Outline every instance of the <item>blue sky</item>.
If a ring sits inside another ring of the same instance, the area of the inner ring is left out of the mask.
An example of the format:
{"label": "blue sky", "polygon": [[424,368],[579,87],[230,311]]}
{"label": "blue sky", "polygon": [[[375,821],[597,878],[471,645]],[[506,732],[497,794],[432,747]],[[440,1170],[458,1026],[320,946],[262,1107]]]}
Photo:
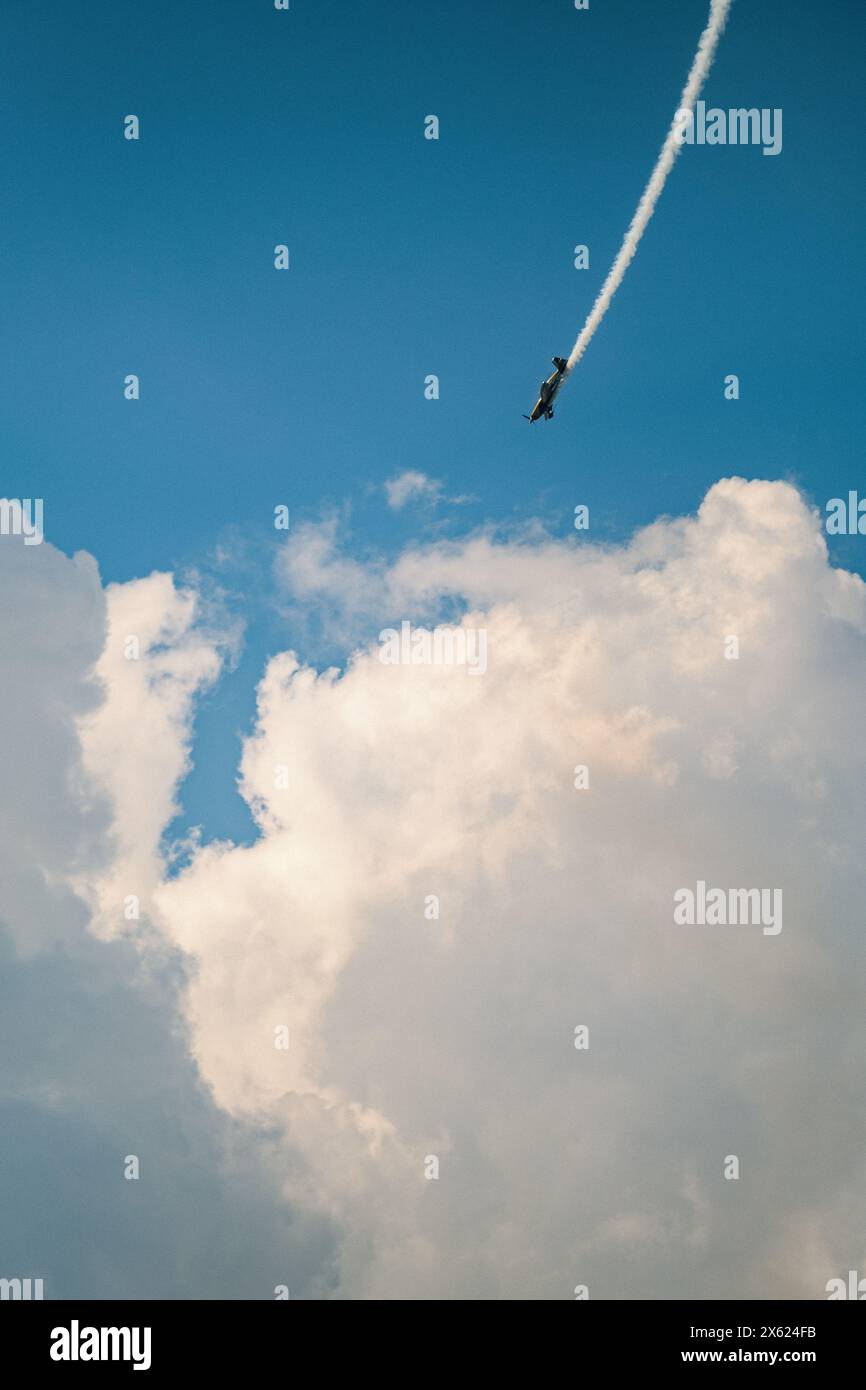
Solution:
{"label": "blue sky", "polygon": [[[387,510],[381,484],[408,467],[444,480],[447,493],[474,499],[435,518],[446,532],[540,516],[554,534],[569,535],[575,502],[590,504],[594,539],[619,539],[660,514],[693,510],[712,481],[729,474],[794,480],[817,503],[857,485],[866,403],[851,362],[864,358],[864,277],[856,229],[863,220],[859,5],[736,4],[704,96],[710,104],[783,108],[784,148],[775,159],[746,147],[684,149],[620,294],[549,425],[529,429],[521,418],[553,353],[567,353],[608,268],[655,158],[705,18],[705,2],[595,4],[580,14],[567,3],[401,6],[295,2],[286,14],[268,3],[90,5],[10,3],[3,68],[5,143],[5,493],[45,498],[47,538],[68,552],[89,549],[107,581],[163,569],[212,573],[246,622],[245,655],[200,711],[197,768],[184,788],[185,821],[202,822],[206,835],[247,833],[248,817],[231,784],[264,655],[304,641],[271,604],[272,507],[287,503],[294,525],[347,503],[350,547],[389,554],[425,532],[430,515]],[[858,540],[832,542],[836,562],[863,569]],[[139,143],[122,139],[122,118],[133,111],[143,124]],[[740,375],[741,400],[725,402],[721,384],[728,371]],[[122,399],[126,372],[141,376],[141,401]],[[272,269],[275,243],[290,245],[290,272]],[[440,117],[440,141],[422,139],[425,114]],[[590,246],[590,270],[573,269],[574,244]],[[426,374],[440,376],[441,400],[423,399]]]}

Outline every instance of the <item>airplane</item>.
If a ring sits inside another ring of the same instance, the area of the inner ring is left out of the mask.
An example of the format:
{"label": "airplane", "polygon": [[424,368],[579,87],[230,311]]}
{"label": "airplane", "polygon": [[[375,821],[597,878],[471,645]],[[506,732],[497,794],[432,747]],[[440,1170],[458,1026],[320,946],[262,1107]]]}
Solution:
{"label": "airplane", "polygon": [[552,406],[553,401],[564,379],[564,375],[567,367],[567,360],[561,357],[554,357],[552,360],[556,370],[546,381],[542,381],[539,389],[540,393],[539,398],[530,415],[523,415],[528,421],[534,422],[543,416],[548,420],[553,418],[554,412]]}

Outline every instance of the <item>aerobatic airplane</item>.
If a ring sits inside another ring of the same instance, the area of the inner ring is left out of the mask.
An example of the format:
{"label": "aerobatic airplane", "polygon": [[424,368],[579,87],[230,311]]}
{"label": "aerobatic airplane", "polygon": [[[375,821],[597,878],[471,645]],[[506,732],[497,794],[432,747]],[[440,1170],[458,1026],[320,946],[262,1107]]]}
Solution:
{"label": "aerobatic airplane", "polygon": [[534,422],[543,416],[548,420],[553,418],[554,412],[552,406],[553,401],[563,381],[567,365],[566,359],[555,356],[552,360],[556,370],[548,379],[540,384],[540,393],[539,398],[530,415],[523,415],[528,421]]}

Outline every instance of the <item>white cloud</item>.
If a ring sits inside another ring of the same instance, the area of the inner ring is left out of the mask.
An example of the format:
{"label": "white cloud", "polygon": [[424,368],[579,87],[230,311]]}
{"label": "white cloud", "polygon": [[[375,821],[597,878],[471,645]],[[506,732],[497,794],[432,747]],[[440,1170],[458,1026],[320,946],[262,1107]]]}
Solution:
{"label": "white cloud", "polygon": [[[100,1154],[143,1150],[158,1174],[164,1227],[182,1250],[191,1288],[170,1279],[170,1296],[273,1286],[295,1249],[294,1279],[312,1295],[568,1298],[579,1281],[595,1296],[821,1297],[827,1279],[866,1262],[861,1134],[863,825],[861,728],[866,592],[860,579],[829,567],[818,521],[790,486],[729,479],[711,489],[695,518],[659,521],[621,548],[489,532],[406,550],[392,565],[341,555],[335,524],[303,531],[280,557],[280,579],[290,594],[351,631],[354,650],[343,674],[313,671],[285,652],[268,662],[240,776],[261,833],[253,846],[199,846],[187,870],[171,877],[160,844],[191,756],[195,699],[219,674],[222,638],[202,627],[196,597],[163,574],[102,591],[93,561],[44,547],[0,546],[4,591],[3,698],[15,724],[4,759],[9,792],[1,842],[5,937],[19,953],[4,974],[4,1008],[21,1062],[0,1076],[5,1132],[28,1136],[15,1171],[36,1172],[48,1122],[58,1151],[73,1153],[52,1232],[79,1209],[82,1221],[52,1264],[55,1286],[76,1294]],[[454,603],[488,635],[488,671],[382,665],[374,635],[397,612],[416,616]],[[783,888],[784,930],[673,926],[673,892],[697,882]],[[101,1296],[119,1261],[127,1292],[166,1289],[142,1227],[121,1200],[111,1203],[86,1291]],[[241,1267],[222,1266],[187,1219],[184,1172],[190,1156],[212,1199],[238,1210]],[[34,1270],[28,1225],[44,1176],[9,1195],[12,1245]],[[245,1158],[230,1180],[219,1166],[227,1131],[199,1092],[186,1045]],[[147,921],[125,941],[121,899],[140,890]],[[279,1234],[275,1174],[296,1235]],[[741,1180],[723,1180],[726,1155],[739,1155]],[[575,765],[590,767],[590,790],[574,790]],[[573,1048],[575,1025],[589,1026],[589,1051]],[[424,1181],[425,1156],[440,1158],[439,1181]],[[273,1046],[278,1025],[289,1026],[289,1051]],[[139,660],[127,660],[122,642],[139,636]],[[724,659],[729,635],[739,636],[739,660]],[[440,918],[424,917],[434,893]]]}
{"label": "white cloud", "polygon": [[[827,1211],[826,1261],[847,1269],[864,1256],[830,1212],[864,1215],[856,1109],[865,1027],[851,982],[858,967],[863,876],[860,736],[866,594],[861,580],[829,567],[819,525],[790,486],[729,479],[712,488],[695,518],[658,522],[621,549],[533,538],[499,541],[491,534],[409,550],[391,567],[341,557],[334,533],[303,536],[282,578],[330,610],[346,595],[354,624],[373,622],[344,674],[313,672],[287,653],[271,660],[260,684],[258,722],[243,754],[243,789],[262,831],[253,847],[209,846],[155,896],[159,926],[193,961],[187,1004],[195,1054],[218,1102],[236,1116],[275,1122],[308,1159],[286,1182],[286,1193],[324,1208],[342,1224],[342,1292],[355,1295],[567,1297],[577,1281],[599,1296],[819,1296],[836,1269],[790,1264],[791,1245]],[[382,666],[372,635],[397,605],[435,605],[450,596],[488,633],[488,674],[472,681],[461,668]],[[786,926],[777,939],[750,928],[675,928],[672,893],[700,878],[719,885],[782,887]],[[590,791],[573,789],[575,764],[590,766]],[[723,1180],[728,1153],[741,1157],[741,1181]],[[590,1026],[589,1052],[571,1046],[576,1024]],[[439,1182],[422,1177],[427,1153],[441,1157]],[[273,1048],[273,1029],[289,1025],[289,1053]],[[440,897],[439,921],[423,917],[428,894]],[[740,660],[725,660],[725,638],[739,636]]]}
{"label": "white cloud", "polygon": [[138,898],[143,913],[165,869],[159,843],[163,832],[178,810],[174,793],[190,765],[189,753],[194,697],[215,680],[221,667],[220,638],[200,630],[195,592],[176,588],[171,575],[156,572],[147,578],[107,587],[107,628],[105,645],[94,671],[105,699],[80,722],[83,767],[91,782],[112,808],[113,850],[110,870],[101,878],[83,878],[77,886],[92,901],[95,930],[108,936],[131,929],[123,907],[131,894]]}
{"label": "white cloud", "polygon": [[[155,881],[166,872],[155,846],[173,807],[174,784],[186,768],[194,692],[215,673],[216,645],[195,627],[196,601],[163,575],[103,590],[94,559],[82,553],[70,560],[48,543],[28,548],[17,537],[0,537],[0,711],[5,732],[0,820],[0,1213],[4,1277],[42,1277],[47,1298],[271,1298],[276,1282],[287,1282],[299,1296],[314,1296],[329,1285],[332,1238],[326,1219],[288,1207],[277,1186],[288,1152],[252,1128],[242,1128],[212,1105],[190,1055],[179,1005],[184,978],[183,962],[149,933],[133,941],[97,939],[93,932],[117,931],[119,908],[110,889]],[[141,661],[123,663],[115,639],[132,630],[142,639]],[[141,1162],[140,1182],[123,1180],[124,1157],[133,1152]]]}
{"label": "white cloud", "polygon": [[442,483],[419,471],[413,470],[406,470],[385,483],[388,506],[395,510],[402,509],[409,501],[416,500],[434,502],[438,500],[442,491]]}

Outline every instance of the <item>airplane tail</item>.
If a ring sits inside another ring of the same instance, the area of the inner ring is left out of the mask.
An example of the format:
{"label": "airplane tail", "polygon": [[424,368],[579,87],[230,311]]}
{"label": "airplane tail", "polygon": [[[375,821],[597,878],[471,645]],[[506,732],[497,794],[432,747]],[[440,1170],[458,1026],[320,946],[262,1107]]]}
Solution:
{"label": "airplane tail", "polygon": [[567,359],[560,357],[553,357],[552,361],[555,367],[560,371],[564,371],[567,366]]}

